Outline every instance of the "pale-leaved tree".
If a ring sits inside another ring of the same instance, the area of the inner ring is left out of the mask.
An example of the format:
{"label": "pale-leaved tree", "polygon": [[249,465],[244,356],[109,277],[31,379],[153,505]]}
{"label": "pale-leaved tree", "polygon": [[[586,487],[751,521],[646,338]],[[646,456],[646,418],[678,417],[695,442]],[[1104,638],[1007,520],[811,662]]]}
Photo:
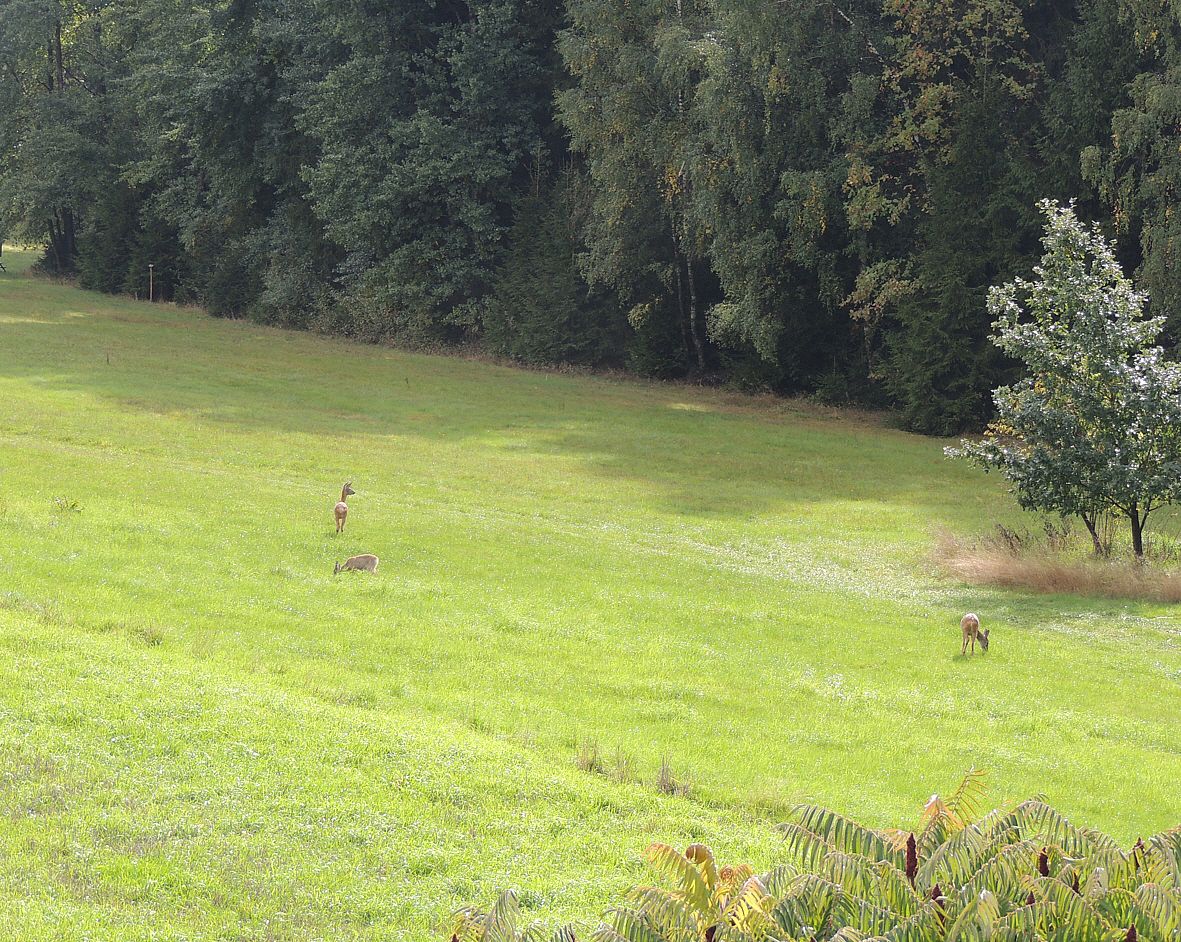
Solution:
{"label": "pale-leaved tree", "polygon": [[1071,208],[1044,201],[1039,205],[1046,219],[1043,257],[1032,281],[1020,278],[991,290],[987,306],[994,319],[994,343],[1026,366],[1027,376],[1015,384],[997,388],[993,394],[997,417],[980,441],[966,441],[946,452],[998,471],[1011,483],[1022,508],[1082,517],[1096,543],[1095,516],[1112,511],[1129,519],[1134,554],[1143,558],[1145,525],[1151,513],[1181,496],[1181,366],[1167,359],[1160,347],[1152,345],[1163,327],[1164,317],[1144,317],[1145,296],[1137,292],[1116,261],[1113,247],[1096,228],[1083,225]]}

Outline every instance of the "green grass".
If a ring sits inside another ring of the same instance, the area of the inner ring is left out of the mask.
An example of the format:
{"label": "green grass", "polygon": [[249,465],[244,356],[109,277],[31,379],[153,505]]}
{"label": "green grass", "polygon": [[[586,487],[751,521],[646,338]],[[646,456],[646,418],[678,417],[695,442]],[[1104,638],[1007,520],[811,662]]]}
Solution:
{"label": "green grass", "polygon": [[[942,442],[905,435],[869,418],[703,390],[540,373],[351,344],[88,293],[21,274],[30,256],[5,251],[0,292],[0,923],[21,939],[423,939],[436,937],[453,908],[517,886],[537,916],[592,916],[643,871],[638,854],[649,841],[706,840],[726,859],[768,864],[777,856],[773,823],[796,801],[819,801],[875,825],[911,823],[930,792],[950,788],[970,765],[987,767],[995,803],[1042,793],[1069,815],[1125,840],[1181,822],[1181,630],[1168,606],[974,589],[937,577],[928,559],[936,527],[970,535],[1017,514],[996,481],[941,457]],[[639,781],[625,784],[576,768],[579,746],[593,740],[607,759],[626,754]],[[994,641],[988,656],[960,658],[958,617],[978,610]],[[330,510],[345,478],[356,486],[346,535],[335,537]],[[365,551],[382,557],[378,574],[333,574],[333,561]],[[653,785],[663,759],[692,786],[689,798],[662,795]]]}

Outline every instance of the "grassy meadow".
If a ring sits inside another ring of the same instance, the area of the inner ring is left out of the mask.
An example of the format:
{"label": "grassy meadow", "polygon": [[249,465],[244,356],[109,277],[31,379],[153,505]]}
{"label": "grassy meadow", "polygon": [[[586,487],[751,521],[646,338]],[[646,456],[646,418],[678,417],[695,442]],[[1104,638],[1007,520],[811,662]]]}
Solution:
{"label": "grassy meadow", "polygon": [[[402,352],[204,317],[201,312],[92,294],[23,274],[32,254],[6,250],[0,293],[0,925],[15,939],[313,940],[438,938],[453,909],[517,886],[534,915],[555,919],[594,916],[643,870],[639,852],[652,840],[709,842],[724,860],[775,861],[775,823],[798,801],[816,801],[877,826],[911,823],[931,792],[951,789],[970,765],[987,768],[994,804],[1041,793],[1076,821],[1105,829],[1125,842],[1181,821],[1181,624],[1169,605],[971,588],[935,573],[930,551],[940,528],[967,535],[1021,519],[997,480],[942,457],[943,442],[906,435],[871,417],[699,389],[516,370],[480,362]],[[977,610],[994,641],[988,656],[961,658],[958,618]],[[381,556],[379,573],[333,573],[333,562],[363,551]],[[335,536],[331,509],[346,478],[355,486],[345,535]],[[585,772],[575,759],[593,741],[612,775]],[[665,795],[653,785],[664,760],[689,794]]]}

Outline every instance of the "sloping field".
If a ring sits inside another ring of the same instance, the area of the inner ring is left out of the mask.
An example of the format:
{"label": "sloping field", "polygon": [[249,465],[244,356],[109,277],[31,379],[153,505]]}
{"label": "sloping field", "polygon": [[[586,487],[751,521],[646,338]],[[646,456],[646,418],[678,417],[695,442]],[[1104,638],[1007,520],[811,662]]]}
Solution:
{"label": "sloping field", "polygon": [[[989,769],[994,803],[1042,792],[1067,814],[1125,840],[1181,822],[1181,626],[1170,607],[971,589],[937,577],[927,558],[937,528],[970,534],[1019,517],[995,480],[942,458],[942,442],[905,435],[868,418],[690,389],[547,374],[343,343],[78,291],[21,275],[22,255],[5,252],[0,298],[0,923],[19,939],[424,939],[436,937],[453,908],[516,885],[535,914],[556,918],[598,912],[640,870],[639,851],[651,840],[710,842],[724,859],[775,860],[774,822],[798,800],[818,801],[877,825],[911,823],[929,793],[952,787],[970,765]],[[993,631],[989,655],[960,658],[958,616],[973,609]],[[579,770],[574,757],[593,741],[610,771],[622,760],[633,782]],[[345,536],[334,535],[331,508],[346,478],[356,487]],[[380,572],[333,575],[333,562],[363,551],[381,556]],[[664,795],[653,785],[664,760],[689,797]]]}

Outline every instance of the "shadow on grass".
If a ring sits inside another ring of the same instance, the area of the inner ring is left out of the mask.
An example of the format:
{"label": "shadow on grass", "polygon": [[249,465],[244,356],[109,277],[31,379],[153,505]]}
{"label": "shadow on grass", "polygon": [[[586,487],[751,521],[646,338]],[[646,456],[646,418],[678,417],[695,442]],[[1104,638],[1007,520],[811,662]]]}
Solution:
{"label": "shadow on grass", "polygon": [[0,297],[0,315],[8,341],[0,351],[0,376],[37,379],[45,387],[83,392],[144,413],[190,413],[197,422],[243,431],[326,436],[346,443],[408,437],[459,445],[477,444],[502,453],[546,457],[576,456],[586,468],[607,481],[637,482],[655,492],[656,509],[675,515],[745,517],[788,503],[850,501],[901,502],[939,520],[953,513],[958,472],[950,466],[940,472],[947,487],[931,488],[932,465],[942,466],[940,443],[864,425],[785,420],[771,412],[734,414],[717,393],[531,372],[455,358],[410,353],[202,316],[197,313],[48,285],[19,299]]}
{"label": "shadow on grass", "polygon": [[[348,449],[382,448],[401,437],[484,449],[486,454],[560,460],[571,456],[602,481],[641,485],[651,510],[671,516],[740,522],[767,511],[802,505],[820,527],[833,525],[823,504],[864,502],[871,532],[874,509],[891,506],[937,526],[959,521],[970,506],[1004,512],[1007,502],[996,485],[944,460],[939,441],[827,418],[729,411],[725,397],[707,391],[531,372],[450,357],[422,355],[205,316],[194,310],[140,303],[17,275],[6,279],[27,290],[0,299],[0,319],[6,342],[0,346],[0,377],[37,380],[40,388],[78,391],[143,414],[189,414],[195,427],[251,433],[318,436]],[[990,607],[984,617],[1031,628],[1073,617],[1116,616],[1146,609],[1142,604],[1065,595],[1030,597],[1017,590],[966,586],[935,578],[930,592],[954,612]],[[884,520],[880,535],[889,543],[895,523]]]}

